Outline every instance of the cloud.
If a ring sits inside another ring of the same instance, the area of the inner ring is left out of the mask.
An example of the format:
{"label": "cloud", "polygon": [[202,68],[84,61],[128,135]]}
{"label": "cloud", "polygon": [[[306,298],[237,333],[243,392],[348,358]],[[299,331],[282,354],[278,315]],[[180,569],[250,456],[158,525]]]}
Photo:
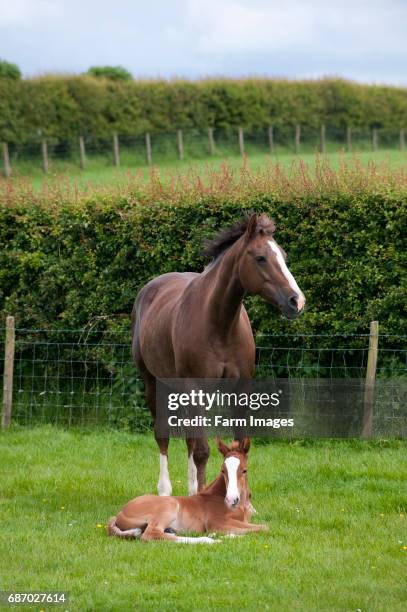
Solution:
{"label": "cloud", "polygon": [[5,0],[0,0],[0,28],[27,27],[37,26],[45,21],[53,20],[61,15],[61,5],[57,2],[50,0],[23,0],[12,0],[12,2]]}
{"label": "cloud", "polygon": [[53,70],[66,71],[81,71],[93,64],[122,64],[136,75],[151,76],[181,76],[194,77],[224,74],[239,75],[281,75],[299,77],[332,74],[364,80],[406,82],[407,46],[406,42],[407,4],[404,0],[343,0],[340,4],[317,0],[192,0],[152,0],[148,3],[132,0],[12,0],[0,0],[0,56],[18,63],[24,72],[29,74]]}

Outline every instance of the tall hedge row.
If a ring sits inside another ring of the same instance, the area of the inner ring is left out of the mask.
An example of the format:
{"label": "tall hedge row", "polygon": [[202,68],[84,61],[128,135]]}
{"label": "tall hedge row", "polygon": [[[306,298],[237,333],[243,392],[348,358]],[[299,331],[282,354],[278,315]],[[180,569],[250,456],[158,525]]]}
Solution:
{"label": "tall hedge row", "polygon": [[108,137],[114,131],[124,134],[170,131],[179,128],[197,128],[234,129],[239,125],[251,130],[263,128],[271,123],[278,127],[291,127],[298,123],[317,128],[323,123],[333,128],[358,127],[378,127],[398,129],[407,126],[407,89],[383,86],[361,85],[336,79],[310,81],[260,80],[210,80],[194,82],[180,81],[111,81],[84,76],[60,77],[56,76],[24,80],[0,79],[0,140],[18,144],[36,140],[41,134],[57,140],[76,139],[79,134],[95,138]]}
{"label": "tall hedge row", "polygon": [[191,189],[179,184],[176,195],[158,182],[147,193],[130,186],[126,192],[111,194],[92,194],[73,202],[59,194],[27,195],[8,192],[0,196],[0,306],[2,319],[8,313],[15,315],[17,326],[28,328],[80,328],[98,317],[103,317],[101,325],[128,326],[133,301],[139,288],[154,276],[171,271],[202,270],[204,262],[200,253],[203,238],[239,218],[245,209],[268,212],[277,222],[276,238],[289,254],[289,266],[308,299],[306,313],[295,322],[287,322],[274,309],[257,298],[248,298],[247,305],[255,329],[265,332],[349,333],[366,332],[371,320],[379,319],[382,333],[407,333],[406,302],[406,283],[407,255],[406,242],[407,180],[402,188],[394,189],[378,177],[371,187],[362,180],[355,186],[351,175],[341,187],[327,171],[326,176],[316,177],[312,188],[306,185],[294,191],[282,178],[279,189],[265,183],[257,191],[254,186],[258,179],[252,176],[243,186],[220,176],[214,178],[215,190],[198,183]]}

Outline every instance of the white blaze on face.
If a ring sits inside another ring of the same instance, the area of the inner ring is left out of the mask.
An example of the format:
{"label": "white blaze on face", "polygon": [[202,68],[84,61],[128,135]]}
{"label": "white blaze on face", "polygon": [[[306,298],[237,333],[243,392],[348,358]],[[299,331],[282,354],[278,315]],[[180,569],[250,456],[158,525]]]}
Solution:
{"label": "white blaze on face", "polygon": [[227,470],[228,476],[228,485],[225,500],[226,504],[230,507],[234,505],[236,499],[239,499],[239,493],[237,483],[237,472],[240,462],[240,460],[236,457],[228,457],[225,461],[225,465]]}
{"label": "white blaze on face", "polygon": [[269,240],[268,243],[271,249],[275,253],[277,260],[278,264],[280,265],[281,271],[287,280],[292,290],[297,293],[298,297],[298,311],[302,310],[305,304],[305,297],[298,285],[295,279],[290,271],[287,266],[282,253],[280,249],[277,244],[273,241]]}

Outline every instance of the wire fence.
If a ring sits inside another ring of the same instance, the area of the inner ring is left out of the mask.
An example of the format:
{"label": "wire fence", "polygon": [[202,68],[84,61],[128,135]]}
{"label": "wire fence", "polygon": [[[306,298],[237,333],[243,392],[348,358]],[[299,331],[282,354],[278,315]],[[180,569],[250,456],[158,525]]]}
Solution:
{"label": "wire fence", "polygon": [[50,164],[74,164],[84,169],[93,165],[107,165],[135,167],[153,163],[158,164],[178,159],[192,160],[210,156],[223,158],[235,155],[260,153],[276,155],[290,153],[354,151],[359,152],[383,149],[405,149],[405,129],[363,128],[336,128],[328,126],[317,127],[297,125],[295,126],[266,126],[262,129],[253,130],[237,129],[187,129],[165,132],[134,134],[119,134],[115,133],[101,137],[85,134],[74,140],[59,140],[34,134],[28,137],[25,143],[3,143],[3,170],[7,177],[15,170],[23,173],[35,164],[46,172],[50,169]]}
{"label": "wire fence", "polygon": [[[140,431],[150,430],[152,424],[150,414],[144,402],[144,388],[131,356],[131,341],[129,332],[82,330],[42,330],[16,329],[13,392],[13,421],[23,424],[50,423],[67,426],[100,424]],[[321,334],[259,334],[256,339],[256,377],[261,378],[365,378],[370,334],[325,335]],[[407,335],[379,335],[378,360],[376,374],[378,378],[407,379]],[[1,368],[4,360],[5,339],[4,334],[0,338]]]}

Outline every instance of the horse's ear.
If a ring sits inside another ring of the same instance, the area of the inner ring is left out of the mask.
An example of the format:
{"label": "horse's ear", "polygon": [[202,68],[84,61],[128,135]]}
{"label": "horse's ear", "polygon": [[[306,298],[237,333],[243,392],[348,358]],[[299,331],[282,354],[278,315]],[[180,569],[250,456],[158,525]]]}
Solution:
{"label": "horse's ear", "polygon": [[240,439],[239,450],[242,452],[246,454],[249,452],[250,446],[250,438],[246,437],[241,440]]}
{"label": "horse's ear", "polygon": [[225,456],[230,452],[230,450],[228,446],[222,442],[222,441],[218,435],[216,438],[216,444],[219,451]]}
{"label": "horse's ear", "polygon": [[247,227],[246,232],[248,239],[252,239],[254,236],[256,232],[258,220],[258,215],[254,212],[250,217]]}

